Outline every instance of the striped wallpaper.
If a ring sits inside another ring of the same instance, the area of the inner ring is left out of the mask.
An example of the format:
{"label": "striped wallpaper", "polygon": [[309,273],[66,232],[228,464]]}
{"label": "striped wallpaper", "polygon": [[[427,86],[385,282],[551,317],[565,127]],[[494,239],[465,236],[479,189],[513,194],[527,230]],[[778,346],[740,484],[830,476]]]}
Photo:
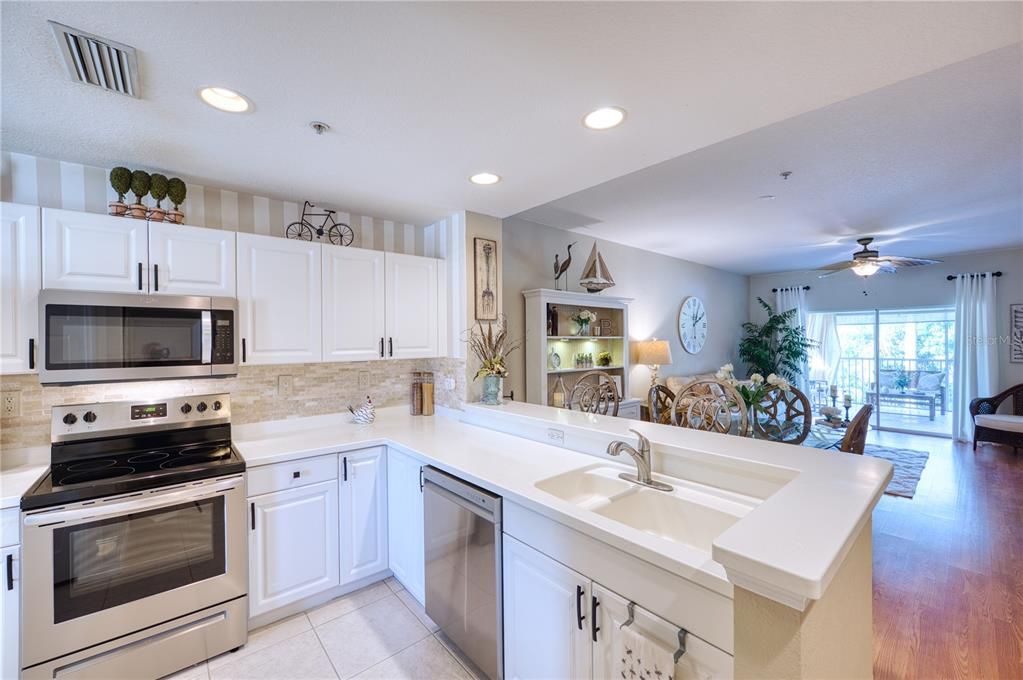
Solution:
{"label": "striped wallpaper", "polygon": [[[0,156],[0,200],[48,207],[99,213],[107,213],[107,203],[117,198],[108,181],[109,169],[4,151]],[[187,184],[187,198],[181,209],[188,225],[283,237],[286,226],[300,218],[302,202],[286,201],[194,184]],[[330,205],[338,211],[335,218],[350,225],[354,233],[353,246],[370,249],[444,258],[448,249],[448,227],[452,217],[424,227],[350,213]],[[145,202],[154,204],[150,196]]]}

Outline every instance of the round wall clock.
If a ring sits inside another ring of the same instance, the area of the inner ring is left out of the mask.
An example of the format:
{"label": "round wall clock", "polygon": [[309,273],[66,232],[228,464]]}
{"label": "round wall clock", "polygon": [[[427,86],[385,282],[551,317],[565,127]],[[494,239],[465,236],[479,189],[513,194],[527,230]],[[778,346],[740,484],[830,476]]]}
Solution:
{"label": "round wall clock", "polygon": [[707,336],[707,322],[705,306],[700,298],[691,295],[683,300],[678,317],[678,330],[681,343],[685,351],[692,354],[696,354],[702,350]]}

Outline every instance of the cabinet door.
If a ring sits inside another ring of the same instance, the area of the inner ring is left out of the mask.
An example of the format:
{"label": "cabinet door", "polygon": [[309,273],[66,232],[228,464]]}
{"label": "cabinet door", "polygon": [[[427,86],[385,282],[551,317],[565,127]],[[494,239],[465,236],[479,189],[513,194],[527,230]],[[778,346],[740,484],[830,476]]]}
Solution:
{"label": "cabinet door", "polygon": [[506,680],[531,679],[588,679],[591,675],[590,580],[547,556],[505,534],[503,540],[504,667]]}
{"label": "cabinet door", "polygon": [[41,286],[40,259],[40,228],[38,207],[4,202],[0,206],[0,374],[35,372],[34,350],[38,339],[38,294]]}
{"label": "cabinet door", "polygon": [[388,542],[389,566],[395,577],[415,599],[425,606],[425,558],[423,500],[420,471],[422,464],[419,460],[391,449],[388,453],[387,472]]}
{"label": "cabinet door", "polygon": [[341,583],[346,584],[388,569],[387,463],[385,447],[376,447],[367,450],[346,454],[341,458],[340,513],[340,545]]}
{"label": "cabinet door", "polygon": [[255,616],[314,594],[339,584],[338,541],[338,489],[337,480],[333,480],[251,498],[249,554],[249,614]]}
{"label": "cabinet door", "polygon": [[237,246],[239,327],[241,331],[243,364],[270,364],[316,362],[321,361],[321,265],[320,244],[266,236],[237,234]]}
{"label": "cabinet door", "polygon": [[328,245],[322,245],[323,274],[323,360],[328,361],[359,361],[383,358],[385,347],[385,256],[384,252]]}
{"label": "cabinet door", "polygon": [[20,572],[20,546],[5,547],[0,553],[2,570],[2,584],[0,608],[0,678],[19,678],[20,668],[19,660],[20,626],[19,616],[20,606],[20,589],[21,585]]}
{"label": "cabinet door", "polygon": [[235,265],[235,232],[163,223],[149,223],[149,252],[151,292],[156,294],[191,295],[235,297],[236,288]]}
{"label": "cabinet door", "polygon": [[[629,617],[629,601],[598,584],[592,584],[593,595],[599,603],[597,614],[599,630],[593,648],[593,679],[619,680],[622,669],[615,666],[615,658],[621,658],[623,649],[627,647],[629,630],[655,643],[670,655],[679,648],[678,627],[637,605],[633,606],[633,622],[623,628]],[[731,678],[733,674],[733,664],[731,655],[688,633],[685,637],[686,651],[672,671],[660,669],[665,676],[671,671],[675,680],[694,680],[708,678]]]}
{"label": "cabinet door", "polygon": [[395,358],[419,358],[439,356],[438,315],[438,261],[430,258],[400,254],[386,253],[386,324],[388,340],[387,356]]}
{"label": "cabinet door", "polygon": [[43,230],[42,263],[44,288],[121,292],[148,292],[148,230],[146,221],[129,218],[54,209],[42,209]]}

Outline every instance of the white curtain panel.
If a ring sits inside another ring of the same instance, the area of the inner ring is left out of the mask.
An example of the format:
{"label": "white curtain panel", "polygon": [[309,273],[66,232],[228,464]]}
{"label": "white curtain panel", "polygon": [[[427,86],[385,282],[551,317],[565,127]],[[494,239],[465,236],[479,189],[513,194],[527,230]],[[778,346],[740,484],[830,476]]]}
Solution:
{"label": "white curtain panel", "polygon": [[810,351],[810,367],[809,376],[811,380],[821,380],[833,385],[836,381],[841,359],[841,345],[834,313],[809,313],[807,317],[807,337],[816,342],[817,346]]}
{"label": "white curtain panel", "polygon": [[[807,324],[807,310],[805,290],[803,286],[791,286],[777,289],[775,301],[775,311],[780,314],[793,308],[797,309],[796,322],[806,330]],[[795,384],[803,393],[809,395],[809,365],[805,363]]]}
{"label": "white curtain panel", "polygon": [[956,281],[955,337],[953,408],[953,437],[960,441],[971,441],[973,436],[973,423],[968,407],[973,398],[993,395],[997,392],[998,374],[997,354],[996,279],[989,271],[985,276],[974,274],[959,274]]}

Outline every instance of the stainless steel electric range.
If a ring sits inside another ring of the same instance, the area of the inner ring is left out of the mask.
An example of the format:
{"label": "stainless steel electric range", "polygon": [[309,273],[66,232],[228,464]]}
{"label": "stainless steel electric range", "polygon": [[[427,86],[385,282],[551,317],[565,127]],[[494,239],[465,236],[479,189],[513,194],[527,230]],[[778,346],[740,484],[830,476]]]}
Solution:
{"label": "stainless steel electric range", "polygon": [[157,678],[245,644],[247,632],[247,549],[244,462],[231,448],[230,399],[224,394],[172,398],[150,402],[124,402],[53,407],[50,470],[22,499],[23,601],[22,678]]}

